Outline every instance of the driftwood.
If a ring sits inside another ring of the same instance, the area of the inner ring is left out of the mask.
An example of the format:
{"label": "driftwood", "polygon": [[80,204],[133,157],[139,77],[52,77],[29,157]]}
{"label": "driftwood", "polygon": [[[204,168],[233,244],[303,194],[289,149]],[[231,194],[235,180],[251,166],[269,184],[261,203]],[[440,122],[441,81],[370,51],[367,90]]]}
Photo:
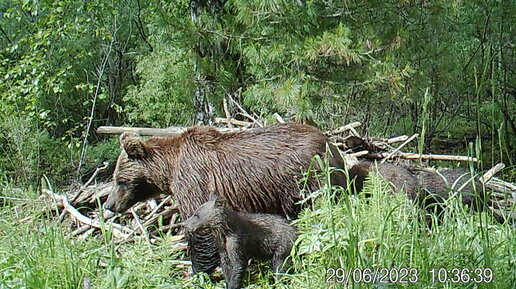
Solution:
{"label": "driftwood", "polygon": [[[411,137],[407,139],[406,136],[402,136],[394,138],[387,139],[385,143],[389,144],[400,141],[405,140],[405,141],[401,146],[387,154],[372,152],[367,154],[368,157],[378,159],[388,159],[392,157],[398,157],[408,159],[436,160],[459,161],[469,161],[478,162],[478,159],[473,157],[448,155],[428,154],[407,153],[398,151],[412,140],[417,137],[417,133]],[[182,127],[172,127],[164,129],[152,128],[140,128],[118,127],[112,127],[100,126],[97,131],[100,134],[120,134],[124,132],[135,132],[141,135],[156,136],[170,136],[179,134],[185,131],[188,128]],[[360,122],[354,122],[332,131],[328,134],[333,135],[340,134],[347,131],[352,131],[356,138],[359,138],[359,133],[354,129],[362,125]],[[241,130],[249,127],[253,123],[240,121],[230,118],[216,118],[214,122],[242,126]],[[237,130],[237,128],[219,128],[221,132]],[[363,143],[367,143],[367,141],[363,139]],[[379,150],[383,148],[375,146]],[[342,146],[341,144],[337,144],[337,146]]]}
{"label": "driftwood", "polygon": [[227,99],[225,97],[223,100],[223,106],[225,114],[228,127],[231,131],[233,131],[233,127],[231,113],[230,115],[227,103]]}
{"label": "driftwood", "polygon": [[[47,189],[42,189],[42,192],[50,197],[54,200],[60,205],[73,217],[78,221],[86,225],[97,228],[102,229],[109,229],[104,224],[104,226],[98,221],[87,217],[82,214],[69,203],[66,196],[62,195],[56,194]],[[113,223],[109,225],[112,227],[112,231],[115,236],[125,237],[134,230],[129,229],[118,224]]]}
{"label": "driftwood", "polygon": [[[86,186],[80,186],[79,191],[72,194],[73,196],[77,196],[75,202],[69,202],[66,194],[57,194],[48,189],[42,189],[42,193],[52,201],[53,209],[57,211],[62,210],[60,215],[70,216],[71,223],[77,228],[70,233],[79,239],[84,239],[94,237],[108,231],[112,232],[117,244],[132,241],[135,237],[142,236],[152,243],[158,235],[166,234],[170,232],[177,233],[181,228],[178,218],[173,216],[178,214],[178,210],[170,195],[159,199],[159,204],[154,199],[139,203],[134,206],[126,214],[115,214],[111,211],[102,209],[102,204],[106,201],[109,194],[113,189],[113,182],[108,182]],[[64,217],[58,220],[64,222]],[[182,240],[182,235],[178,241]]]}
{"label": "driftwood", "polygon": [[[465,156],[447,155],[428,154],[406,153],[399,152],[393,156],[405,159],[409,159],[432,160],[436,160],[449,161],[478,162],[477,158]],[[366,155],[370,158],[381,159],[385,158],[384,154],[380,153],[369,153]]]}
{"label": "driftwood", "polygon": [[391,152],[390,152],[388,156],[381,161],[381,163],[383,163],[387,160],[389,159],[397,152],[403,147],[409,143],[411,141],[419,135],[417,133],[415,134],[403,142],[399,147],[395,149]]}
{"label": "driftwood", "polygon": [[232,118],[228,120],[227,118],[222,118],[216,117],[215,119],[215,123],[220,124],[228,124],[229,127],[229,124],[237,126],[246,127],[250,127],[254,124],[251,122],[237,120]]}
{"label": "driftwood", "polygon": [[78,197],[71,204],[76,207],[81,205],[90,206],[96,203],[98,199],[102,201],[106,200],[114,185],[110,182],[106,183],[101,183],[95,186],[89,186],[82,189],[77,193]]}
{"label": "driftwood", "polygon": [[274,113],[273,115],[279,123],[285,123],[285,121],[278,113]]}
{"label": "driftwood", "polygon": [[332,131],[330,134],[335,135],[335,134],[339,134],[345,132],[349,130],[353,132],[354,134],[358,136],[359,135],[357,131],[354,129],[362,125],[360,122],[354,122],[349,124],[348,124],[338,128]]}
{"label": "driftwood", "polygon": [[488,182],[493,176],[504,168],[505,168],[505,164],[501,163],[499,163],[485,173],[480,179],[481,182],[484,183]]}
{"label": "driftwood", "polygon": [[[95,171],[90,178],[84,185],[84,187],[88,187],[95,179],[100,172],[104,170],[109,166],[109,162],[107,161],[105,161],[101,167],[97,167]],[[71,202],[75,201],[76,198],[75,198],[71,200],[73,201]]]}
{"label": "driftwood", "polygon": [[228,95],[229,98],[236,107],[241,111],[239,114],[240,115],[249,119],[253,121],[257,126],[262,127],[265,125],[260,121],[259,122],[258,117],[254,117],[249,114],[240,104],[231,97],[231,95]]}
{"label": "driftwood", "polygon": [[105,126],[101,126],[97,129],[97,133],[102,134],[121,134],[124,132],[133,132],[143,136],[172,136],[180,134],[185,131],[188,127],[171,127],[163,129],[159,128],[147,128],[123,127]]}
{"label": "driftwood", "polygon": [[406,135],[400,135],[402,136],[398,136],[390,138],[385,138],[371,137],[370,140],[374,143],[384,143],[389,144],[393,143],[406,141],[409,137]]}
{"label": "driftwood", "polygon": [[[158,128],[149,128],[127,127],[103,126],[101,126],[97,129],[97,133],[102,134],[121,134],[125,132],[133,132],[139,135],[144,136],[162,136],[162,137],[179,135],[188,129],[188,127],[180,127]],[[235,130],[240,130],[237,128],[232,129],[228,128],[219,128],[220,131],[225,132]],[[224,121],[228,121],[225,118]],[[235,122],[233,119],[232,122]]]}
{"label": "driftwood", "polygon": [[385,142],[389,144],[399,142],[406,141],[409,137],[405,135],[403,135],[401,136],[395,137],[387,139]]}

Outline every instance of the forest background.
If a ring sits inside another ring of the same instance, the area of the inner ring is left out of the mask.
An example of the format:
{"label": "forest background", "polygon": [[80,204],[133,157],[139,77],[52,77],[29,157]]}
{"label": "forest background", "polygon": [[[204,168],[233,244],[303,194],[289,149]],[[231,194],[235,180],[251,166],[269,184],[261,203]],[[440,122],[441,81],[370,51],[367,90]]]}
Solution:
{"label": "forest background", "polygon": [[[364,122],[364,133],[379,136],[421,133],[420,152],[470,153],[481,159],[478,169],[487,168],[500,161],[513,166],[516,155],[516,98],[514,24],[516,6],[514,1],[411,1],[407,0],[387,1],[156,1],[134,0],[106,1],[54,1],[2,0],[0,4],[0,175],[21,185],[35,184],[44,173],[57,183],[66,184],[89,172],[103,160],[115,156],[118,148],[116,140],[94,133],[97,127],[103,125],[121,125],[163,127],[178,125],[210,124],[214,117],[223,115],[223,99],[233,99],[249,111],[270,120],[273,113],[278,113],[288,120],[307,122],[328,130],[352,121]],[[230,105],[231,113],[237,109]]]}

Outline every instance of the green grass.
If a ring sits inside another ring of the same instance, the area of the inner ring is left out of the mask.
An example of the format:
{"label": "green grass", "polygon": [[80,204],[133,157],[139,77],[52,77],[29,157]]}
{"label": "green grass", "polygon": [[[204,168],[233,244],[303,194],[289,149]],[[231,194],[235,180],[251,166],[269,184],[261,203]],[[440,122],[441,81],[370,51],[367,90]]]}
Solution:
{"label": "green grass", "polygon": [[[363,191],[373,195],[368,198],[362,196],[349,196],[342,192],[321,191],[322,197],[316,203],[313,210],[305,210],[297,223],[302,233],[298,241],[297,253],[294,261],[297,274],[290,277],[294,288],[341,288],[340,284],[326,284],[327,269],[371,268],[373,272],[377,268],[417,268],[418,282],[411,284],[391,284],[390,288],[513,288],[516,284],[516,230],[507,224],[498,224],[485,213],[475,213],[468,210],[456,200],[451,200],[449,208],[440,223],[436,223],[429,229],[420,210],[410,203],[403,194],[390,192],[388,186],[380,180],[371,180]],[[491,268],[494,273],[493,282],[486,284],[462,283],[454,284],[450,282],[445,284],[439,283],[436,276],[433,283],[430,272],[434,268],[459,269]],[[358,288],[376,288],[363,282],[352,286]],[[341,195],[334,203],[331,197],[331,193]]]}
{"label": "green grass", "polygon": [[[350,283],[353,288],[513,288],[516,284],[516,229],[507,224],[497,224],[487,214],[471,212],[456,201],[452,201],[441,222],[429,229],[420,210],[411,204],[402,194],[390,192],[387,185],[379,179],[370,180],[364,190],[372,196],[349,196],[345,191],[324,189],[314,193],[318,196],[310,209],[304,210],[296,223],[301,234],[293,251],[293,272],[283,278],[276,288],[344,288],[343,284],[327,284],[328,269],[371,268],[418,268],[418,282],[411,284],[372,285],[364,283]],[[174,250],[174,243],[165,235],[157,244],[149,245],[144,238],[122,245],[119,252],[115,252],[112,237],[92,238],[81,241],[71,237],[69,228],[54,222],[42,213],[43,205],[34,193],[14,189],[5,183],[0,196],[16,197],[32,201],[14,200],[0,203],[0,288],[81,288],[84,277],[90,278],[91,288],[225,288],[223,280],[212,283],[207,275],[185,277],[185,268],[177,267],[172,260],[186,259],[185,253]],[[432,282],[429,271],[434,268],[459,269],[491,268],[494,275],[492,283],[446,283]],[[269,265],[253,263],[245,279],[246,288],[270,288],[274,281]]]}

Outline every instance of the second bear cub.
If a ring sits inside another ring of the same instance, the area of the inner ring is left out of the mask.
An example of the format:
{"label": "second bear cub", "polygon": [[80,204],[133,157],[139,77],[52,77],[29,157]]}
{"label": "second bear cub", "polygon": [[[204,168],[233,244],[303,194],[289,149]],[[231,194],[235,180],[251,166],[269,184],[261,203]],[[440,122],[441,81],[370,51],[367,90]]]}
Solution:
{"label": "second bear cub", "polygon": [[215,237],[221,258],[221,266],[228,289],[242,288],[243,273],[245,273],[249,258],[266,261],[271,260],[275,273],[282,273],[286,272],[285,260],[289,255],[297,235],[296,229],[284,218],[277,215],[257,213],[247,213],[232,211],[225,199],[212,193],[209,201],[200,206],[192,216],[183,223],[185,230],[192,233],[207,229],[211,231]]}

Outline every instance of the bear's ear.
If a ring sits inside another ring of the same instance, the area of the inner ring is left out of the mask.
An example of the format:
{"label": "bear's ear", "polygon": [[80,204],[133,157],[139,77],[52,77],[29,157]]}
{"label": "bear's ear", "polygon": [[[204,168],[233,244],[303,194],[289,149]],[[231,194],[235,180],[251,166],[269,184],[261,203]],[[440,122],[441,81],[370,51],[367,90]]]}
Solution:
{"label": "bear's ear", "polygon": [[147,150],[143,141],[136,133],[132,132],[124,132],[120,138],[120,142],[122,147],[130,158],[135,159],[139,159],[144,158],[147,154]]}

